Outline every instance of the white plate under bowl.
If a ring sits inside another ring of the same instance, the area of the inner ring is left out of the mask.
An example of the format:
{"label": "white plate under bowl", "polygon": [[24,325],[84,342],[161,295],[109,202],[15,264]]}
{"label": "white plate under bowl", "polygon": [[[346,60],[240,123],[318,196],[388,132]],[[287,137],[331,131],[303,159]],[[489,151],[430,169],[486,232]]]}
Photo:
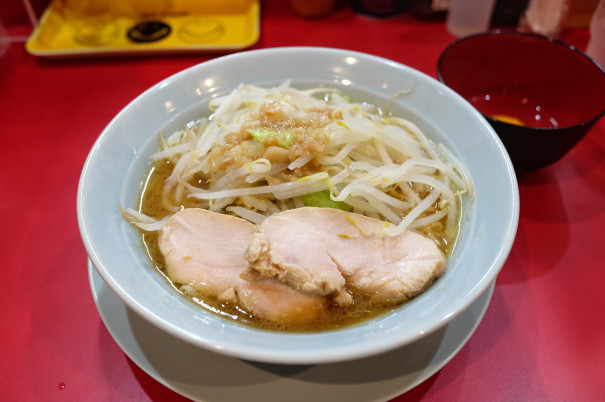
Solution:
{"label": "white plate under bowl", "polygon": [[[344,50],[321,48],[274,48],[239,53],[211,60],[183,71],[155,85],[126,106],[109,124],[95,143],[83,168],[78,191],[77,208],[80,230],[89,258],[102,279],[128,307],[163,331],[193,345],[234,357],[270,363],[305,364],[331,363],[376,355],[411,343],[441,328],[472,305],[495,280],[512,246],[518,222],[519,208],[518,186],[510,160],[499,138],[484,118],[460,96],[436,80],[414,69],[376,56]],[[141,181],[148,168],[148,157],[156,148],[160,130],[168,133],[181,128],[188,122],[207,114],[207,103],[214,97],[226,94],[242,82],[258,85],[277,85],[290,78],[294,87],[305,88],[319,86],[337,87],[355,100],[365,100],[384,107],[398,91],[413,89],[407,94],[396,98],[391,107],[394,114],[413,120],[433,141],[444,143],[467,167],[473,180],[476,198],[462,226],[458,242],[444,275],[423,294],[390,313],[349,328],[319,333],[276,333],[250,328],[224,319],[200,308],[179,295],[151,265],[142,249],[138,232],[119,215],[117,205],[136,206]]]}
{"label": "white plate under bowl", "polygon": [[214,353],[194,346],[170,335],[150,324],[130,309],[109,289],[89,262],[89,277],[93,296],[103,322],[112,336],[128,357],[150,376],[167,387],[184,396],[197,401],[264,401],[275,400],[329,402],[344,400],[351,402],[384,401],[406,392],[429,378],[454,357],[466,343],[478,326],[488,306],[495,286],[490,286],[469,308],[441,329],[417,341],[398,349],[372,357],[341,363],[318,365],[281,365],[250,362]]}

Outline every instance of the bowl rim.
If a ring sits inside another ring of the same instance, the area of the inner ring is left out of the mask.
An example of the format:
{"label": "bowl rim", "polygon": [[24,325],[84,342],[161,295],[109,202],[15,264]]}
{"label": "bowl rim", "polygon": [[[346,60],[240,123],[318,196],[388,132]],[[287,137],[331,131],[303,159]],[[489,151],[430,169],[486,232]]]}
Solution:
{"label": "bowl rim", "polygon": [[[503,240],[498,249],[490,258],[490,265],[485,268],[486,272],[468,292],[466,298],[437,322],[433,322],[425,331],[407,339],[403,342],[372,346],[364,350],[352,351],[344,345],[337,347],[333,353],[326,356],[306,355],[293,351],[292,355],[284,356],[279,353],[264,355],[246,346],[230,350],[221,348],[205,338],[195,337],[178,328],[172,326],[133,299],[131,295],[124,293],[120,286],[105,269],[90,240],[84,216],[84,189],[93,156],[107,134],[128,111],[132,106],[150,93],[157,90],[203,66],[213,66],[242,58],[296,52],[309,52],[322,55],[330,54],[348,57],[355,56],[373,62],[403,70],[415,77],[424,77],[438,85],[440,90],[455,98],[459,102],[471,106],[465,99],[437,80],[420,71],[401,63],[371,54],[335,48],[294,46],[251,50],[223,56],[191,66],[164,79],[145,90],[120,110],[104,129],[93,145],[84,165],[80,179],[77,197],[77,215],[81,236],[89,258],[95,268],[109,288],[115,293],[135,312],[163,330],[184,341],[234,357],[271,363],[300,364],[312,364],[327,363],[357,359],[385,352],[412,342],[441,328],[466,309],[492,284],[507,259],[513,244],[518,226],[519,214],[519,193],[517,181],[512,163],[500,139],[480,113],[470,106],[469,112],[477,118],[484,121],[484,126],[503,158],[508,188],[511,194],[510,213],[511,219],[503,230]],[[301,337],[299,333],[285,335],[292,338]],[[315,333],[301,335],[307,337],[317,337]],[[335,332],[328,330],[327,335]]]}
{"label": "bowl rim", "polygon": [[[486,31],[468,35],[457,39],[451,43],[443,50],[438,59],[437,64],[437,76],[440,82],[447,85],[441,71],[441,67],[444,58],[449,51],[461,43],[482,37],[498,35],[503,35],[525,37],[529,37],[553,43],[572,51],[591,62],[601,73],[605,80],[605,68],[594,59],[576,47],[559,39],[531,32],[522,32],[510,29],[494,29]],[[591,126],[605,115],[605,106],[604,104],[602,110],[594,116],[579,123],[570,125],[555,127],[538,127],[526,125],[522,127],[538,132],[548,133],[560,130],[570,129],[587,126]],[[488,122],[500,124],[506,127],[518,127],[517,125],[501,120],[495,119],[488,115],[481,113]]]}

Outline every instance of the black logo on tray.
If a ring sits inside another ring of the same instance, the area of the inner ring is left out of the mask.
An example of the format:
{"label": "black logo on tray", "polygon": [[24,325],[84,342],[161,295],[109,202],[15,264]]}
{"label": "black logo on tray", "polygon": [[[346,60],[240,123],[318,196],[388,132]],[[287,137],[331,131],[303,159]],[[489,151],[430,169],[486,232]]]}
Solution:
{"label": "black logo on tray", "polygon": [[146,43],[158,41],[168,36],[172,30],[168,24],[160,21],[147,21],[138,24],[129,29],[126,36],[132,41],[138,43]]}

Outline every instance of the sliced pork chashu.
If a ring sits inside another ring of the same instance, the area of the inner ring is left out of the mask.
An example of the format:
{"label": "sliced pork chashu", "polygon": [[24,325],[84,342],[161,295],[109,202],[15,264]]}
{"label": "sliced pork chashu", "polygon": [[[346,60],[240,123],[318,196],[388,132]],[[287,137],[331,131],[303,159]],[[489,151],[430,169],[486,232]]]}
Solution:
{"label": "sliced pork chashu", "polygon": [[243,257],[243,253],[249,242],[250,238],[255,226],[245,220],[200,209],[183,209],[172,216],[161,229],[159,237],[159,246],[165,260],[167,276],[174,282],[191,286],[201,293],[211,297],[217,297],[235,287],[239,282],[239,274],[247,267],[248,263]]}
{"label": "sliced pork chashu", "polygon": [[241,276],[245,278],[275,278],[302,292],[317,295],[326,295],[336,292],[343,293],[346,280],[361,291],[369,294],[377,301],[403,301],[419,293],[430,283],[442,274],[445,263],[445,258],[434,242],[414,232],[406,231],[398,236],[379,236],[385,222],[359,215],[329,208],[304,207],[275,214],[269,217],[258,226],[252,236],[245,256],[250,264]]}
{"label": "sliced pork chashu", "polygon": [[293,323],[305,323],[314,320],[325,308],[326,298],[301,293],[274,279],[251,281],[243,280],[239,274],[247,268],[248,263],[243,257],[254,230],[254,225],[243,219],[199,209],[192,208],[179,211],[166,222],[159,234],[159,247],[165,259],[167,276],[175,283],[191,286],[204,295],[217,298],[221,301],[239,303],[247,310],[259,317],[270,320]]}

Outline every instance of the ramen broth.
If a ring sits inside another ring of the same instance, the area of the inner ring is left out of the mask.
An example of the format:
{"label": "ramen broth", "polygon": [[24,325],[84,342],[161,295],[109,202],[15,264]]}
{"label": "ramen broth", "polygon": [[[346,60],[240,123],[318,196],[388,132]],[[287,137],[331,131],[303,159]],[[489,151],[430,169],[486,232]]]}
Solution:
{"label": "ramen broth", "polygon": [[[164,258],[158,246],[159,231],[147,232],[141,230],[141,237],[144,247],[153,265],[177,291],[189,300],[209,311],[231,320],[256,328],[274,331],[297,332],[316,332],[337,329],[360,323],[388,312],[407,302],[394,303],[375,303],[367,294],[357,291],[354,287],[347,285],[346,289],[353,299],[353,303],[347,307],[343,307],[334,302],[329,302],[318,320],[310,324],[290,325],[261,319],[248,312],[240,306],[227,303],[221,303],[217,299],[198,294],[193,295],[183,289],[183,284],[173,283],[166,273]],[[139,211],[149,216],[159,219],[174,213],[164,208],[161,199],[165,181],[170,175],[174,166],[171,162],[162,161],[151,168],[144,182],[140,197]],[[453,248],[453,242],[446,242],[446,233],[438,234],[439,229],[443,229],[445,225],[441,222],[437,222],[431,227],[438,233],[433,233],[432,237],[440,238],[436,243],[447,256]],[[185,208],[197,207],[195,200],[186,200],[181,206]]]}

